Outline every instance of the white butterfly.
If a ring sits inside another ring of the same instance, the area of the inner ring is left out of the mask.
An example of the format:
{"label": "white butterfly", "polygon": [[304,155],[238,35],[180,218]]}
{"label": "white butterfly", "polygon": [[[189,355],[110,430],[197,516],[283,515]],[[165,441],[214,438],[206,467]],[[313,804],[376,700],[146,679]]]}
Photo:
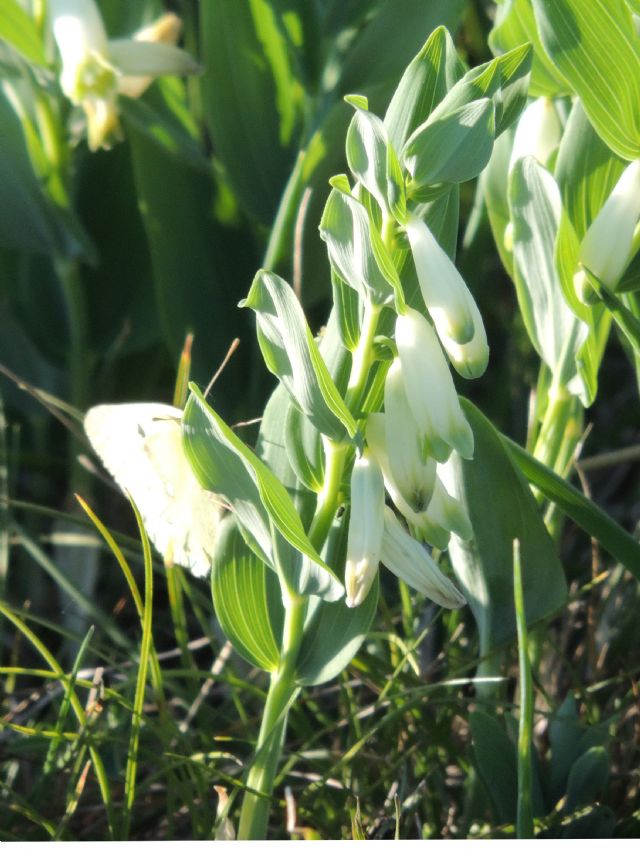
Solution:
{"label": "white butterfly", "polygon": [[182,410],[160,403],[135,403],[114,405],[100,405],[87,410],[83,426],[95,450],[118,485],[130,494],[138,508],[150,539],[167,562],[187,567],[195,576],[204,576],[209,572],[212,552],[222,513],[222,501],[217,495],[202,488],[194,476],[183,449],[181,431]]}

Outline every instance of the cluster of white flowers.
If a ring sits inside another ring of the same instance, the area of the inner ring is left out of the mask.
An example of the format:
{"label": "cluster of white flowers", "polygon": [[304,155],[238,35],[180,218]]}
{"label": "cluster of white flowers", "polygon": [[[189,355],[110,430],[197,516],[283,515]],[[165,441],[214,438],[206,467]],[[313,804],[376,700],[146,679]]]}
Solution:
{"label": "cluster of white flowers", "polygon": [[[383,413],[369,414],[366,427],[367,450],[355,461],[351,483],[351,509],[345,582],[348,606],[357,606],[364,600],[373,582],[380,561],[412,587],[446,608],[461,607],[465,598],[439,569],[422,542],[446,550],[452,531],[465,540],[471,537],[471,526],[463,505],[448,493],[438,475],[438,467],[446,463],[453,451],[468,460],[474,456],[474,436],[461,408],[446,357],[460,375],[469,379],[479,377],[486,369],[489,353],[485,330],[477,305],[455,266],[422,219],[410,215],[405,226],[425,306],[433,323],[417,310],[408,307],[396,317],[395,340],[398,354],[392,361],[385,380]],[[407,532],[390,507],[385,507],[384,488],[411,531]]]}

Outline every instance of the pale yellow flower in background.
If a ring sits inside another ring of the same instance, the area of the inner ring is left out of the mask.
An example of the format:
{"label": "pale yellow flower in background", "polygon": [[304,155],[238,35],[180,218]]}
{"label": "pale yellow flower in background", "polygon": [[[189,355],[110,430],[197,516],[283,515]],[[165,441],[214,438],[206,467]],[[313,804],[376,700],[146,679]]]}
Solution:
{"label": "pale yellow flower in background", "polygon": [[60,84],[62,91],[73,104],[82,108],[86,116],[88,144],[91,150],[106,147],[119,136],[118,96],[139,97],[156,76],[192,74],[199,70],[195,61],[184,51],[174,46],[180,31],[180,20],[174,15],[165,15],[153,24],[138,32],[133,38],[109,40],[98,8],[94,0],[49,0],[50,25],[59,51],[61,63]]}

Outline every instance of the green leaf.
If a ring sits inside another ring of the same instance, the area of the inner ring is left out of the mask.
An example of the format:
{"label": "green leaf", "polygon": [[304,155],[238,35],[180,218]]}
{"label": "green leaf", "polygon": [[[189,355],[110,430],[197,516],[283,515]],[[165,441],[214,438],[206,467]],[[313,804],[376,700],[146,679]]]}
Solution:
{"label": "green leaf", "polygon": [[211,588],[216,615],[225,634],[231,641],[236,651],[251,664],[267,671],[275,671],[279,662],[284,609],[279,586],[275,575],[249,549],[243,539],[232,516],[228,516],[222,523],[218,533],[215,552],[212,563]]}
{"label": "green leaf", "polygon": [[322,602],[312,614],[312,619],[306,628],[297,669],[297,678],[300,684],[308,686],[321,684],[333,680],[346,669],[365,639],[377,610],[379,590],[379,583],[377,577],[364,602],[355,609],[348,608],[342,600],[334,602]]}
{"label": "green leaf", "polygon": [[392,144],[397,151],[401,150],[409,136],[426,121],[432,111],[445,95],[464,74],[464,66],[458,55],[451,36],[445,27],[439,27],[433,31],[420,51],[406,69],[390,101],[384,120]]}
{"label": "green leaf", "polygon": [[46,65],[47,61],[41,39],[34,20],[21,6],[17,0],[2,0],[2,11],[0,15],[0,37],[11,45],[27,60],[38,65]]}
{"label": "green leaf", "polygon": [[2,189],[2,203],[0,207],[0,245],[30,253],[89,258],[94,249],[73,211],[53,202],[44,189],[44,175],[50,168],[32,117],[35,105],[31,87],[25,78],[14,85],[7,80],[3,92],[0,86],[0,123],[1,133],[0,156],[0,185]]}
{"label": "green leaf", "polygon": [[518,785],[517,776],[517,759],[516,748],[504,729],[494,716],[482,711],[473,711],[469,717],[475,759],[479,774],[491,797],[500,823],[514,823],[516,818]]}
{"label": "green leaf", "polygon": [[402,219],[407,206],[404,194],[404,182],[396,154],[388,138],[386,129],[383,123],[377,116],[365,109],[357,107],[347,133],[346,144],[346,153],[349,167],[354,175],[376,200],[384,213],[388,213],[393,209]]}
{"label": "green leaf", "polygon": [[306,528],[310,524],[316,504],[316,495],[303,486],[292,469],[285,441],[286,425],[288,413],[294,405],[289,394],[280,382],[271,394],[263,413],[256,445],[256,454],[269,468],[287,490]]}
{"label": "green leaf", "polygon": [[453,87],[436,108],[431,116],[432,120],[440,119],[459,108],[485,98],[492,98],[495,109],[495,138],[503,133],[518,116],[526,103],[531,62],[531,49],[529,45],[522,45],[497,58],[470,70]]}
{"label": "green leaf", "polygon": [[553,97],[571,92],[569,86],[546,54],[539,37],[532,6],[530,0],[505,0],[497,7],[495,24],[489,36],[489,45],[495,54],[500,54],[527,43],[531,43],[533,50],[531,77],[529,90],[531,95],[536,97],[541,96]]}
{"label": "green leaf", "polygon": [[191,391],[183,417],[183,435],[186,452],[195,474],[204,488],[223,495],[234,511],[242,527],[242,531],[259,557],[283,575],[285,581],[295,592],[305,595],[315,594],[332,601],[339,598],[344,589],[333,571],[326,565],[308,540],[298,513],[286,489],[270,469],[241,441],[207,403],[198,388],[192,382],[189,387]]}
{"label": "green leaf", "polygon": [[586,271],[591,285],[596,293],[627,340],[632,349],[640,355],[640,319],[602,282],[591,271]]}
{"label": "green leaf", "polygon": [[576,100],[572,108],[563,133],[555,167],[555,177],[561,190],[563,203],[578,240],[582,239],[616,183],[627,163],[621,158],[614,154],[596,133],[588,120],[581,101]]}
{"label": "green leaf", "polygon": [[536,350],[562,385],[568,387],[576,392],[582,392],[582,386],[577,375],[576,353],[587,336],[588,327],[577,318],[566,302],[555,264],[555,245],[561,213],[560,191],[552,176],[531,156],[517,161],[513,167],[509,184],[509,197],[513,230],[513,246],[515,281],[519,304],[528,333]]}
{"label": "green leaf", "polygon": [[231,184],[243,206],[253,218],[268,225],[273,218],[294,159],[302,115],[302,89],[292,66],[291,47],[273,5],[267,0],[247,0],[239,3],[226,0],[208,0],[200,5],[202,44],[202,60],[205,70],[202,80],[203,104],[207,124],[218,156],[224,165]]}
{"label": "green leaf", "polygon": [[554,804],[562,797],[565,792],[569,772],[573,763],[579,754],[579,747],[585,728],[578,718],[576,703],[573,696],[570,692],[561,705],[553,715],[549,723],[549,737],[551,749],[550,778],[550,793],[551,799]]}
{"label": "green leaf", "polygon": [[329,194],[320,225],[320,235],[326,243],[331,263],[337,274],[350,286],[356,289],[363,300],[369,299],[378,304],[390,302],[393,298],[402,299],[402,290],[398,274],[379,233],[363,204],[354,198],[340,185]]}
{"label": "green leaf", "polygon": [[317,493],[321,490],[324,482],[324,459],[321,436],[318,430],[314,428],[310,421],[306,419],[295,405],[291,404],[287,409],[285,424],[285,442],[290,464],[297,477],[307,489]]}
{"label": "green leaf", "polygon": [[507,437],[501,436],[502,440],[511,457],[527,479],[534,486],[549,500],[557,504],[561,510],[635,576],[640,580],[640,544],[606,513],[567,482],[529,454],[522,448]]}
{"label": "green leaf", "polygon": [[402,152],[402,158],[413,179],[409,192],[413,185],[417,188],[442,183],[460,183],[476,177],[488,163],[493,146],[495,128],[494,105],[492,99],[484,98],[462,106],[439,118],[432,118],[416,129],[407,142]]}
{"label": "green leaf", "polygon": [[556,66],[582,100],[587,115],[597,133],[614,152],[628,160],[640,158],[640,48],[629,8],[623,0],[592,0],[588,4],[582,0],[532,0],[542,44]]}
{"label": "green leaf", "polygon": [[[197,345],[194,349],[194,376],[208,376],[212,365],[220,363],[226,354],[231,338],[228,319],[237,301],[237,283],[255,263],[246,237],[241,240],[232,232],[221,227],[214,219],[213,203],[215,187],[211,176],[193,168],[193,161],[181,147],[180,155],[164,134],[160,140],[146,129],[142,132],[135,122],[127,122],[127,138],[130,143],[137,197],[151,257],[156,297],[156,307],[165,341],[177,360],[181,352],[186,332],[195,331]],[[237,369],[232,363],[228,368],[232,376]],[[188,245],[188,263],[184,256]],[[215,299],[216,311],[210,310]],[[147,312],[153,311],[153,306],[147,306]],[[182,81],[170,81],[181,86]]]}
{"label": "green leaf", "polygon": [[[377,577],[364,602],[356,608],[348,608],[343,599],[336,602],[323,602],[315,597],[311,599],[302,643],[296,668],[298,682],[303,685],[316,685],[332,680],[347,667],[364,640],[376,613],[379,593],[379,583]],[[345,516],[334,521],[323,555],[329,565],[344,567],[346,555],[347,525]]]}
{"label": "green leaf", "polygon": [[239,305],[251,308],[256,312],[260,347],[267,366],[283,383],[296,404],[316,428],[322,433],[337,440],[345,439],[345,431],[352,437],[357,433],[357,425],[336,388],[309,328],[300,305],[291,288],[285,281],[275,274],[262,270],[257,273],[247,297]]}
{"label": "green leaf", "polygon": [[52,249],[56,242],[52,233],[47,204],[32,168],[19,121],[6,98],[4,92],[0,91],[0,124],[2,128],[2,147],[0,151],[0,183],[2,187],[3,202],[0,206],[0,243],[5,246],[29,252],[45,253]]}
{"label": "green leaf", "polygon": [[590,804],[605,787],[609,777],[609,760],[606,749],[600,746],[591,748],[578,758],[572,767],[568,777],[565,811],[570,814],[580,807]]}
{"label": "green leaf", "polygon": [[340,337],[344,347],[353,352],[356,348],[360,337],[361,315],[361,303],[358,293],[344,282],[336,272],[332,269],[331,274],[332,281],[333,303],[336,314]]}
{"label": "green leaf", "polygon": [[184,126],[166,106],[165,93],[161,93],[160,87],[156,86],[142,98],[121,98],[119,104],[120,113],[127,125],[135,127],[136,131],[145,136],[168,155],[209,176],[211,169],[210,163],[201,150],[198,143]]}
{"label": "green leaf", "polygon": [[523,45],[512,50],[498,58],[501,86],[494,99],[501,106],[501,110],[496,112],[496,138],[500,135],[515,122],[526,105],[529,89],[533,52],[530,45]]}
{"label": "green leaf", "polygon": [[513,602],[512,552],[514,539],[520,540],[525,608],[528,624],[550,615],[565,602],[566,586],[563,570],[530,489],[503,446],[500,436],[487,419],[468,401],[462,400],[463,410],[475,436],[475,452],[473,460],[463,460],[454,454],[445,469],[446,485],[450,493],[463,502],[474,532],[474,538],[467,543],[452,535],[450,550],[452,565],[478,625],[482,656],[516,636]]}

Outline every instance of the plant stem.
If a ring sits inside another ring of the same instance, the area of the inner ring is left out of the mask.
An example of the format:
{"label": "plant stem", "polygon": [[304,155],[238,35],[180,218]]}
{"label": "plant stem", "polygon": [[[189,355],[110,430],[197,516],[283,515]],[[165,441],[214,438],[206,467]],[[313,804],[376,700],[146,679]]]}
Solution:
{"label": "plant stem", "polygon": [[310,540],[315,549],[321,549],[332,523],[339,504],[341,483],[345,460],[348,449],[347,445],[338,443],[328,439],[324,439],[325,459],[325,476],[322,488],[318,495],[316,510],[308,534]]}
{"label": "plant stem", "polygon": [[345,400],[348,407],[357,417],[357,411],[364,393],[373,355],[372,348],[381,309],[379,305],[368,302],[365,305],[359,342],[352,356],[352,362]]}
{"label": "plant stem", "polygon": [[518,787],[517,810],[517,839],[534,838],[534,832],[532,798],[532,758],[531,753],[534,705],[533,700],[533,686],[531,668],[528,653],[528,638],[521,570],[520,545],[518,540],[513,541],[513,554],[514,596],[518,642],[520,697],[520,706],[518,748]]}
{"label": "plant stem", "polygon": [[572,413],[572,397],[565,387],[552,383],[549,392],[548,403],[533,453],[536,458],[555,471],[558,457],[565,435],[566,424]]}
{"label": "plant stem", "polygon": [[257,744],[255,758],[247,779],[248,790],[244,797],[240,816],[238,840],[252,840],[265,839],[268,823],[270,800],[286,727],[288,709],[298,690],[295,684],[295,667],[303,635],[304,620],[306,609],[306,599],[283,589],[286,609],[279,668],[272,674]]}

